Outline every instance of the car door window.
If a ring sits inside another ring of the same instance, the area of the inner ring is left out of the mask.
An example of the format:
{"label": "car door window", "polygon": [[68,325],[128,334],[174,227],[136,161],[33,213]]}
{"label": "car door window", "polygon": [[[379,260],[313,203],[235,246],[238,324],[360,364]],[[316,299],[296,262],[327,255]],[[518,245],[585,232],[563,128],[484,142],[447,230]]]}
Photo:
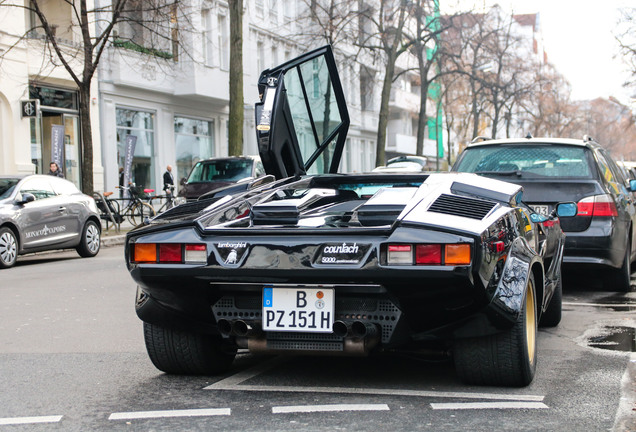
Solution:
{"label": "car door window", "polygon": [[57,195],[50,184],[47,179],[43,178],[34,178],[27,181],[20,189],[20,194],[29,193],[33,195],[37,201],[39,200],[53,197]]}

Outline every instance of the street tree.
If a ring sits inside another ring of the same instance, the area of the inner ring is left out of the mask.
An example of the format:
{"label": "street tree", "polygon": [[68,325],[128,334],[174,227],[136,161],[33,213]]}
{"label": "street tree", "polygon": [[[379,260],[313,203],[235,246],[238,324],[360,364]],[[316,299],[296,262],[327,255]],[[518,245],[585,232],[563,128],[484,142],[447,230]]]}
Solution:
{"label": "street tree", "polygon": [[27,2],[11,1],[0,1],[0,8],[21,8],[30,19],[30,24],[23,35],[17,35],[15,42],[3,55],[25,43],[41,48],[44,65],[38,75],[45,78],[51,67],[62,67],[77,87],[79,102],[82,165],[81,176],[82,191],[90,195],[93,191],[93,135],[91,123],[91,85],[104,54],[110,48],[134,51],[166,69],[180,58],[190,56],[182,35],[193,28],[190,22],[193,10],[178,0],[63,0],[57,1],[31,0]]}
{"label": "street tree", "polygon": [[240,155],[243,151],[243,133],[244,111],[243,78],[243,66],[242,53],[243,39],[242,35],[243,15],[243,0],[229,0],[230,30],[230,53],[229,76],[229,109],[228,132],[228,149],[229,155]]}

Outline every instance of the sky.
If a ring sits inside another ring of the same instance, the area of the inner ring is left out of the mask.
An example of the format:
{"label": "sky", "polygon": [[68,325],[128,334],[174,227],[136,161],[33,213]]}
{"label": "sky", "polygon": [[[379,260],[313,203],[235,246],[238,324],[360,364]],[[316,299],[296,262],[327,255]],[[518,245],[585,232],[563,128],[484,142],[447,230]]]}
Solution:
{"label": "sky", "polygon": [[[612,96],[627,104],[636,99],[636,95],[621,86],[629,76],[620,57],[617,43],[612,33],[618,22],[620,7],[635,7],[634,0],[479,0],[451,0],[447,4],[456,2],[460,9],[470,10],[473,5],[483,8],[491,6],[496,3],[506,10],[511,10],[516,14],[539,13],[545,49],[548,55],[548,59],[570,83],[572,87],[571,99],[578,100],[593,99],[597,97],[607,98]],[[444,9],[444,0],[440,0],[440,6]]]}

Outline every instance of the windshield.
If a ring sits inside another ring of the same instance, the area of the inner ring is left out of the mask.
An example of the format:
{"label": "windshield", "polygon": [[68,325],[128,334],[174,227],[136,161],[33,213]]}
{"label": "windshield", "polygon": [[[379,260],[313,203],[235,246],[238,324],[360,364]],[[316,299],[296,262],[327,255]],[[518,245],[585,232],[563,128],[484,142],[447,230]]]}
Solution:
{"label": "windshield", "polygon": [[454,171],[475,173],[479,174],[528,176],[551,177],[572,177],[587,178],[592,177],[592,172],[587,155],[589,151],[583,147],[560,145],[519,145],[505,146],[493,145],[491,146],[480,146],[466,149],[464,154],[456,167],[454,167]]}
{"label": "windshield", "polygon": [[228,160],[204,161],[196,164],[187,180],[188,183],[199,182],[233,181],[237,181],[247,177],[252,176],[252,169],[253,161],[250,159],[230,159]]}
{"label": "windshield", "polygon": [[10,196],[14,190],[17,183],[22,179],[16,178],[5,178],[0,180],[0,199],[4,199]]}

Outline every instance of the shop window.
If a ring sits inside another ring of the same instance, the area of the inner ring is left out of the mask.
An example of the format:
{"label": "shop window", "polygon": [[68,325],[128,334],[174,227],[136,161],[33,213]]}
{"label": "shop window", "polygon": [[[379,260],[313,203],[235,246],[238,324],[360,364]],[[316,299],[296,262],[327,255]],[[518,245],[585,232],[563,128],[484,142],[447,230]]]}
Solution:
{"label": "shop window", "polygon": [[176,150],[176,179],[181,179],[188,176],[193,166],[200,160],[207,159],[215,156],[214,143],[214,121],[209,121],[175,116],[174,121],[175,142]]}
{"label": "shop window", "polygon": [[154,176],[156,163],[155,159],[154,140],[154,113],[123,108],[116,108],[116,115],[117,143],[117,158],[119,167],[125,167],[126,141],[126,136],[131,135],[136,136],[136,142],[131,173],[131,181],[139,187],[150,188],[155,188],[156,181]]}

